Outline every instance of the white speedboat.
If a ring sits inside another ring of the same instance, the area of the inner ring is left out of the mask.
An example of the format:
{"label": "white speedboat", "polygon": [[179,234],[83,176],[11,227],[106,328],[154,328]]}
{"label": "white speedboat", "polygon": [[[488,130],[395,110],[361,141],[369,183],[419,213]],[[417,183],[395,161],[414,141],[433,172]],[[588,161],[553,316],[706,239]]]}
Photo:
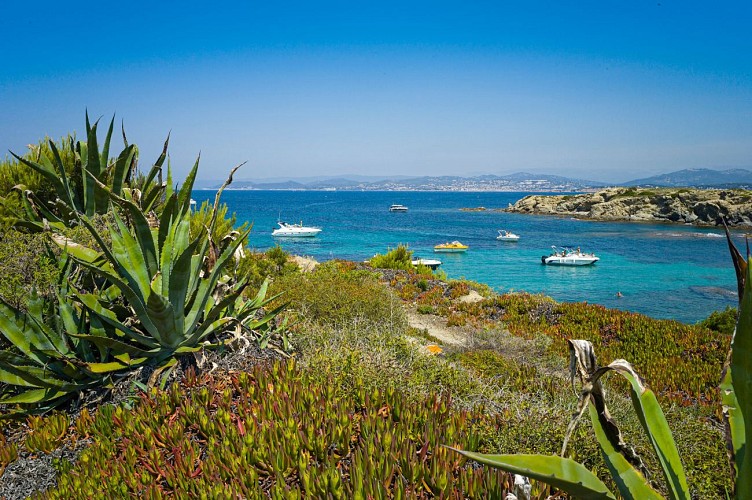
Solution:
{"label": "white speedboat", "polygon": [[501,241],[514,242],[519,242],[520,236],[506,230],[499,230],[496,239]]}
{"label": "white speedboat", "polygon": [[273,230],[272,236],[277,237],[313,237],[322,231],[322,228],[303,226],[302,221],[298,224],[294,224],[278,221],[279,228]]}
{"label": "white speedboat", "polygon": [[397,204],[392,204],[389,209],[390,212],[406,212],[408,211],[408,207],[403,205]]}
{"label": "white speedboat", "polygon": [[594,264],[596,261],[601,260],[592,253],[583,253],[579,248],[575,249],[567,248],[559,248],[552,246],[553,251],[550,255],[541,257],[542,264],[549,265],[574,266],[581,266]]}
{"label": "white speedboat", "polygon": [[417,257],[411,261],[414,266],[422,265],[428,267],[433,270],[437,269],[442,263],[439,259],[426,259]]}

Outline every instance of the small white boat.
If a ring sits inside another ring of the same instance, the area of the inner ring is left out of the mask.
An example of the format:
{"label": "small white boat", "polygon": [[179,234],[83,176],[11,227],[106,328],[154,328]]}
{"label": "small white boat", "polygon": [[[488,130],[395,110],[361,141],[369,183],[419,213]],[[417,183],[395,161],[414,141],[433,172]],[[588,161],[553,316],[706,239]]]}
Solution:
{"label": "small white boat", "polygon": [[433,270],[437,269],[442,263],[439,259],[432,259],[416,258],[411,261],[414,266],[422,265],[428,267]]}
{"label": "small white boat", "polygon": [[272,236],[277,237],[314,237],[323,230],[317,227],[311,227],[303,226],[302,221],[298,224],[294,224],[278,221],[279,228],[273,230]]}
{"label": "small white boat", "polygon": [[601,260],[592,253],[583,253],[578,246],[578,249],[564,248],[558,248],[552,245],[553,251],[550,255],[541,257],[542,264],[549,265],[574,266],[581,266],[594,264],[596,261]]}
{"label": "small white boat", "polygon": [[514,242],[519,242],[520,236],[506,230],[499,230],[496,239],[501,241]]}
{"label": "small white boat", "polygon": [[406,212],[408,211],[408,207],[403,205],[397,204],[392,204],[389,209],[390,212]]}

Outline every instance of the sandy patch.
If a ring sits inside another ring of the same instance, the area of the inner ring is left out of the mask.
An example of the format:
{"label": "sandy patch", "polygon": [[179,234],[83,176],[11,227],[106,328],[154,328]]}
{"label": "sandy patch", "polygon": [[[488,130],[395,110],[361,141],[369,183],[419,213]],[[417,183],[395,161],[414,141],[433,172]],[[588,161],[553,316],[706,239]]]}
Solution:
{"label": "sandy patch", "polygon": [[482,301],[485,298],[476,291],[474,290],[469,290],[471,291],[467,294],[458,298],[457,301],[465,303],[473,303]]}
{"label": "sandy patch", "polygon": [[313,270],[320,263],[313,258],[294,255],[289,259],[296,263],[302,272],[309,272]]}

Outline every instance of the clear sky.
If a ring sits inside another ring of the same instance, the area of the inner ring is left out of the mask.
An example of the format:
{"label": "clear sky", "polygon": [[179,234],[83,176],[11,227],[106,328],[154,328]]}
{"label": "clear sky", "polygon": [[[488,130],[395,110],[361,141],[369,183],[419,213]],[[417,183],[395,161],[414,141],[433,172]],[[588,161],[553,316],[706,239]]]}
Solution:
{"label": "clear sky", "polygon": [[171,164],[180,178],[202,152],[200,178],[221,179],[237,163],[248,161],[237,177],[253,178],[348,174],[385,175],[465,175],[530,171],[617,182],[684,168],[752,168],[752,1],[589,1],[585,0],[457,2],[429,1],[376,2],[196,1],[65,2],[4,0],[1,5],[0,72],[0,149],[19,152],[46,135],[56,138],[84,130],[84,115],[124,120],[129,139],[140,146],[142,167],[156,159],[165,136],[171,130]]}

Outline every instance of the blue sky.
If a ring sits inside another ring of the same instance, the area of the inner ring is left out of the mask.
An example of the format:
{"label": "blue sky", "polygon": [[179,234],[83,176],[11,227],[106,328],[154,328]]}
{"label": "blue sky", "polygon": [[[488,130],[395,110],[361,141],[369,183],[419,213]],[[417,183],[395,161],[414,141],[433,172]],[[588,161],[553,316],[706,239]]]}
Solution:
{"label": "blue sky", "polygon": [[222,179],[234,165],[247,160],[239,178],[291,177],[348,174],[385,175],[465,175],[533,171],[617,182],[683,168],[752,167],[752,2],[637,1],[465,2],[186,2],[2,2],[3,36],[0,42],[0,149],[19,152],[46,135],[56,138],[84,128],[84,113],[123,120],[130,140],[140,146],[142,167],[156,159],[165,136],[171,130],[171,164],[180,178],[202,152],[200,178]]}

